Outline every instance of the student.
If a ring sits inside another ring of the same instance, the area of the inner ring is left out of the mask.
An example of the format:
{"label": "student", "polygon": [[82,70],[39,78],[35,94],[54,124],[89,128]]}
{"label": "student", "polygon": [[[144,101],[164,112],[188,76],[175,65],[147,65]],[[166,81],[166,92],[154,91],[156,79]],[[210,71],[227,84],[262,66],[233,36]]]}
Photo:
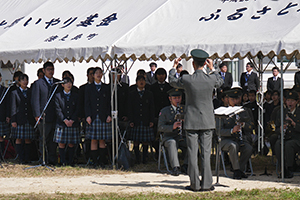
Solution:
{"label": "student", "polygon": [[138,165],[140,163],[139,150],[139,143],[143,143],[143,158],[142,162],[145,164],[147,163],[148,143],[153,141],[154,139],[153,124],[154,126],[154,105],[153,94],[149,90],[145,90],[146,81],[144,76],[137,76],[136,81],[137,89],[130,92],[129,95],[130,99],[128,109],[128,114],[131,130],[129,136],[130,140],[134,141],[134,150],[136,157],[136,161]]}
{"label": "student", "polygon": [[[64,78],[65,82],[62,84],[63,90],[55,95],[56,113],[57,116],[56,127],[54,135],[54,142],[58,143],[61,162],[61,165],[65,165],[67,164],[73,166],[73,159],[75,150],[74,146],[80,142],[79,126],[78,115],[78,94],[72,91],[73,83],[72,79],[68,77]],[[66,144],[68,144],[68,150],[69,154],[68,157],[68,161],[66,161],[66,157],[65,152]]]}
{"label": "student", "polygon": [[[102,77],[103,73],[102,69],[98,67],[95,67],[93,73],[94,78],[94,82],[86,86],[85,93],[85,109],[86,121],[88,125],[87,138],[91,139],[91,157],[94,163],[94,167],[101,166],[99,167],[104,167],[104,164],[107,162],[106,157],[106,144],[105,140],[111,140],[112,137],[111,132],[112,126],[111,128],[111,123],[112,119],[110,115],[111,115],[111,103],[110,90],[109,86],[101,82]],[[99,161],[98,163],[97,159],[99,154]],[[98,152],[98,144],[99,146],[99,153]]]}
{"label": "student", "polygon": [[[0,105],[0,159],[1,161],[4,151],[5,147],[4,140],[3,136],[7,136],[9,133],[9,128],[8,124],[10,119],[9,120],[9,116],[8,101],[7,95]],[[1,100],[7,88],[1,85],[0,86],[0,100]],[[2,80],[2,75],[0,72],[0,83]]]}
{"label": "student", "polygon": [[[12,127],[11,132],[11,138],[16,139],[16,151],[19,156],[19,163],[24,164],[30,162],[31,148],[30,144],[32,139],[34,139],[35,133],[33,128],[35,121],[34,119],[30,102],[31,100],[31,90],[27,87],[28,83],[28,76],[25,74],[21,74],[18,79],[20,87],[16,88],[11,94],[11,123]],[[25,143],[22,144],[23,140]]]}
{"label": "student", "polygon": [[69,77],[71,79],[73,84],[72,88],[72,92],[80,93],[79,92],[79,88],[74,85],[74,77],[72,73],[70,71],[66,70],[62,73],[62,80],[63,80],[67,77]]}

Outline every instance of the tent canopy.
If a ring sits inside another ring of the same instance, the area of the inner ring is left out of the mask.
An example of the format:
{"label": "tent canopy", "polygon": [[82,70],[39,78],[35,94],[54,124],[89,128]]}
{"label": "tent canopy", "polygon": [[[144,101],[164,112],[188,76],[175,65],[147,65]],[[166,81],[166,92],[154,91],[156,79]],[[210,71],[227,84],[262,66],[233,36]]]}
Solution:
{"label": "tent canopy", "polygon": [[146,60],[153,59],[172,60],[179,56],[190,59],[190,51],[194,48],[204,49],[214,58],[243,58],[247,56],[254,57],[259,53],[271,57],[275,55],[291,57],[295,55],[300,58],[299,52],[300,44],[300,0],[291,1],[255,0],[159,0],[155,1],[145,0],[67,0],[63,1],[55,0],[12,0],[4,2],[0,9],[0,60],[13,62],[17,60],[21,62],[39,62],[49,60],[67,61],[104,60],[118,58],[119,60],[134,59]]}

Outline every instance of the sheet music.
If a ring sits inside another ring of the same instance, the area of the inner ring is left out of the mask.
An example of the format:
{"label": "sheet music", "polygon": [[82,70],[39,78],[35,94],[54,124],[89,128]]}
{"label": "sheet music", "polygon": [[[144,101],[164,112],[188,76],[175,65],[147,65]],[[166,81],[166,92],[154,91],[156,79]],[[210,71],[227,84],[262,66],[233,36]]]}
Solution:
{"label": "sheet music", "polygon": [[236,106],[232,107],[231,106],[227,107],[220,107],[214,110],[214,114],[217,115],[229,115],[238,113],[244,110],[242,107],[243,106]]}

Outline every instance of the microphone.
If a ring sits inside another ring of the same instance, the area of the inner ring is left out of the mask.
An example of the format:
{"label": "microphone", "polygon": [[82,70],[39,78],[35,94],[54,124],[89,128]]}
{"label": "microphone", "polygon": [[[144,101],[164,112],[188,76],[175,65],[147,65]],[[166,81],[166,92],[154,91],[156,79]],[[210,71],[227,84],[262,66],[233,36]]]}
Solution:
{"label": "microphone", "polygon": [[64,78],[64,80],[56,82],[52,85],[54,85],[66,83],[67,82]]}
{"label": "microphone", "polygon": [[16,80],[12,82],[8,85],[18,84],[17,83],[19,82]]}

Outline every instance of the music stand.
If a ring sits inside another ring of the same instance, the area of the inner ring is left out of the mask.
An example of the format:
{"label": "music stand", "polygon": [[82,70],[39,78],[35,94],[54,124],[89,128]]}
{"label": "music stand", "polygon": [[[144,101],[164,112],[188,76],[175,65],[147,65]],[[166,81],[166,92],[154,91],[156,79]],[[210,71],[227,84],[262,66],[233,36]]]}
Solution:
{"label": "music stand", "polygon": [[[12,82],[14,83],[9,84],[9,86],[6,90],[2,97],[1,96],[0,104],[3,104],[1,103],[5,100],[4,99],[8,93],[12,85],[13,85],[17,82]],[[0,161],[0,165],[2,169],[3,167],[2,163],[1,165],[2,161],[2,160],[3,159],[3,162],[4,160],[4,152],[1,152],[1,154],[2,158]]]}
{"label": "music stand", "polygon": [[53,83],[57,85],[56,86],[48,100],[43,110],[36,123],[34,127],[34,129],[36,129],[43,115],[43,119],[42,126],[43,124],[42,139],[42,163],[38,165],[25,168],[25,170],[28,169],[34,168],[38,167],[43,166],[51,170],[52,171],[54,171],[55,170],[46,165],[45,160],[45,117],[46,113],[45,112],[56,91],[58,87],[60,82],[56,82],[58,83]]}

